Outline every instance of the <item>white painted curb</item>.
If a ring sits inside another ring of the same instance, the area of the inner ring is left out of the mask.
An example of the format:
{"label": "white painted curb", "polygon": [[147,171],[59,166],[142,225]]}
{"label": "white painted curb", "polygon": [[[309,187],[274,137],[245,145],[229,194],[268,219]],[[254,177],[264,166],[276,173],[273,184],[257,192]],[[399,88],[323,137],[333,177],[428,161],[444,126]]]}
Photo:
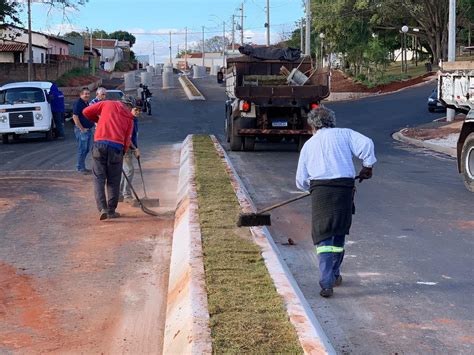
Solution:
{"label": "white painted curb", "polygon": [[210,354],[212,350],[211,332],[209,325],[209,317],[202,250],[201,236],[198,212],[197,192],[194,179],[195,173],[192,136],[188,136],[182,144],[178,189],[178,194],[171,255],[166,318],[164,338],[163,354]]}
{"label": "white painted curb", "polygon": [[[178,79],[183,89],[189,100],[206,100],[202,93],[201,93],[190,79],[186,77],[186,79],[182,76],[181,75]],[[197,92],[201,95],[195,96],[193,94],[187,85],[186,81],[191,85],[192,85]]]}
{"label": "white painted curb", "polygon": [[[337,354],[316,318],[302,292],[299,288],[296,281],[292,275],[277,248],[267,227],[252,227],[250,229],[255,241],[262,250],[262,254],[277,291],[283,299],[291,322],[295,328],[301,345],[306,354]],[[236,172],[225,151],[215,137],[211,136],[217,151],[223,162],[230,176],[231,182],[244,213],[249,213],[256,212],[256,209],[245,187]]]}
{"label": "white painted curb", "polygon": [[445,154],[455,158],[457,157],[457,149],[455,148],[446,147],[434,144],[435,143],[425,142],[425,141],[407,137],[403,133],[403,129],[397,132],[392,135],[392,138],[398,141],[406,143],[427,149],[435,151],[439,153]]}

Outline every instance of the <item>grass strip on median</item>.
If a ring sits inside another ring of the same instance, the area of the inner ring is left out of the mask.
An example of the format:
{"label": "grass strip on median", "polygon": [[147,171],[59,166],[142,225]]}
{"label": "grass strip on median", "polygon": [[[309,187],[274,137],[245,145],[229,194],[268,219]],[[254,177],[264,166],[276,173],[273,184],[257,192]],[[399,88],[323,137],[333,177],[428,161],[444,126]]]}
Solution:
{"label": "grass strip on median", "polygon": [[221,161],[209,136],[193,136],[193,143],[196,171],[196,178],[206,281],[211,333],[214,353],[303,353],[294,328],[290,322],[281,297],[277,292],[261,255],[260,249],[253,241],[248,229],[235,227],[240,210],[239,205],[226,170]]}

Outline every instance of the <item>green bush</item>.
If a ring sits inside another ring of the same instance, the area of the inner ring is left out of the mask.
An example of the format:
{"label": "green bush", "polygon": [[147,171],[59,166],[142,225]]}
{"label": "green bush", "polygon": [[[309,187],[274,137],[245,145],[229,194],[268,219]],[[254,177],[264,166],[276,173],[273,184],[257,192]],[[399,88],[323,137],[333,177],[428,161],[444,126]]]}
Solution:
{"label": "green bush", "polygon": [[88,68],[76,68],[64,74],[59,78],[55,81],[56,85],[59,86],[66,86],[69,80],[78,77],[91,75]]}

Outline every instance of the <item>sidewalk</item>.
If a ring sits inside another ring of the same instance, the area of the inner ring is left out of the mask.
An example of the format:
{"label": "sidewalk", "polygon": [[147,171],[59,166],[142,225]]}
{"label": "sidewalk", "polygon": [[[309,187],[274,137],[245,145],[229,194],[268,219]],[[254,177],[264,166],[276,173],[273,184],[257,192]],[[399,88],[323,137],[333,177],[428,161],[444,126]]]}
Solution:
{"label": "sidewalk", "polygon": [[453,122],[446,122],[445,118],[440,119],[426,124],[411,128],[405,128],[393,134],[392,137],[396,140],[445,154],[455,157],[457,156],[457,149],[456,151],[457,142],[465,116],[462,114],[458,114]]}

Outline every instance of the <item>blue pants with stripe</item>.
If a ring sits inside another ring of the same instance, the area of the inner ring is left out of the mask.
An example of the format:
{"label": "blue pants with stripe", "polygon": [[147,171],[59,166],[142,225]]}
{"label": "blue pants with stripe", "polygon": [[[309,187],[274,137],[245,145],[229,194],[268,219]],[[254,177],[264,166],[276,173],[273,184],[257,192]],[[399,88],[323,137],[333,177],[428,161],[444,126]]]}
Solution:
{"label": "blue pants with stripe", "polygon": [[318,243],[316,249],[319,258],[320,280],[320,284],[321,288],[333,288],[335,281],[340,274],[340,269],[344,256],[344,251],[345,235],[339,235],[328,238]]}

